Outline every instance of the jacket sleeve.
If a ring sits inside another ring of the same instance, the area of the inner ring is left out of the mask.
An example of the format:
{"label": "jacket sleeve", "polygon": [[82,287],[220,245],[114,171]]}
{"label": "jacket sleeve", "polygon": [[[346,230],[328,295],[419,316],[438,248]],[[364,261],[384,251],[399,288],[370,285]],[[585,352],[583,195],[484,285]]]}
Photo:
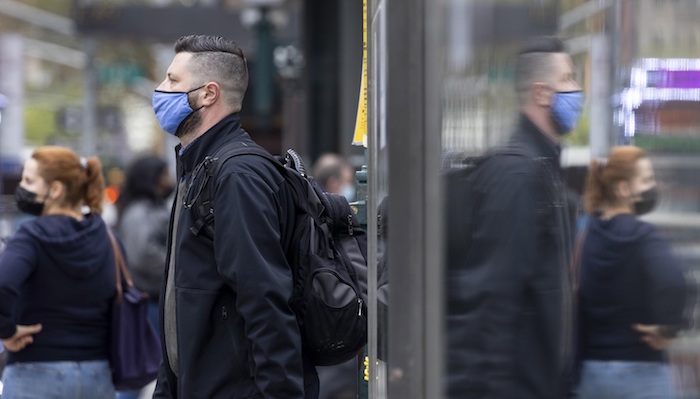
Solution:
{"label": "jacket sleeve", "polygon": [[292,294],[292,273],[281,244],[281,229],[279,192],[272,189],[270,184],[253,173],[231,173],[221,177],[217,184],[215,203],[228,205],[217,207],[216,219],[215,256],[219,273],[236,294],[236,306],[245,323],[244,329],[253,357],[253,377],[263,397],[303,398],[304,394],[302,351],[300,334],[295,315],[289,305]]}
{"label": "jacket sleeve", "polygon": [[670,246],[655,228],[646,243],[642,246],[644,253],[642,259],[646,259],[645,266],[648,281],[651,289],[648,296],[654,324],[680,326],[684,325],[683,314],[687,292],[687,286],[681,269],[671,252]]}
{"label": "jacket sleeve", "polygon": [[514,376],[518,319],[523,315],[522,297],[536,264],[537,232],[537,182],[533,166],[529,160],[508,157],[495,164],[490,162],[484,165],[477,189],[482,195],[476,207],[473,245],[474,257],[469,269],[464,272],[458,282],[464,305],[463,322],[467,329],[461,354],[462,370],[450,370],[450,374],[461,373],[465,379],[467,392],[479,394],[485,397],[512,397]]}
{"label": "jacket sleeve", "polygon": [[0,256],[0,339],[5,339],[14,335],[16,331],[16,319],[14,309],[22,286],[28,277],[32,274],[36,267],[37,262],[36,257],[37,250],[36,245],[25,229],[20,229],[16,235],[7,245],[7,246]]}

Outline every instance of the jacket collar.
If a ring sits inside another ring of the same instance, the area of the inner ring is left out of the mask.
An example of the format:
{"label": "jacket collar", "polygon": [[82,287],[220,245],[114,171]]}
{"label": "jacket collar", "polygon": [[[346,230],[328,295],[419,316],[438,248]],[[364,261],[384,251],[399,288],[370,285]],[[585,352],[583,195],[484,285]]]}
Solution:
{"label": "jacket collar", "polygon": [[523,114],[520,114],[519,127],[517,131],[511,138],[511,144],[525,147],[538,156],[552,159],[558,167],[561,151],[561,146],[553,142],[542,133],[529,118]]}
{"label": "jacket collar", "polygon": [[224,118],[192,142],[183,151],[180,143],[175,148],[178,176],[181,177],[190,171],[208,155],[213,154],[220,145],[225,141],[249,138],[246,132],[241,128],[240,117],[240,113],[233,113]]}

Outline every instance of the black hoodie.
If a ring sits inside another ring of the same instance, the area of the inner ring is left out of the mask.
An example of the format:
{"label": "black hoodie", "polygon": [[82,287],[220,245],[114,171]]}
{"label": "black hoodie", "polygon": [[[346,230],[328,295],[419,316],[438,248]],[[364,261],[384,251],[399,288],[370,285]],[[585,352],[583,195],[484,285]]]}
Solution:
{"label": "black hoodie", "polygon": [[652,349],[640,340],[641,334],[632,329],[632,325],[637,323],[646,324],[681,325],[684,319],[682,315],[686,296],[686,286],[682,272],[672,255],[668,244],[654,226],[640,220],[635,215],[623,214],[607,220],[591,216],[581,258],[581,285],[579,294],[581,352],[583,360],[663,361],[663,352]]}
{"label": "black hoodie", "polygon": [[104,222],[99,216],[87,216],[81,221],[62,215],[43,216],[23,223],[0,257],[0,338],[8,338],[15,334],[17,324],[27,325],[41,322],[43,330],[34,336],[34,342],[21,351],[10,354],[9,362],[64,361],[77,361],[107,359],[110,309],[115,287],[112,251]]}

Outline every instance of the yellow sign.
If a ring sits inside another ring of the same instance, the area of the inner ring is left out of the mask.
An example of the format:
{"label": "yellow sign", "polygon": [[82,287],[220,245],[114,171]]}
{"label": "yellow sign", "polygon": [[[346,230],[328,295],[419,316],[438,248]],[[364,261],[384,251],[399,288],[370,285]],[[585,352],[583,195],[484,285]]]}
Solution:
{"label": "yellow sign", "polygon": [[367,59],[368,48],[367,31],[367,0],[363,0],[363,46],[362,69],[361,84],[355,130],[352,145],[362,145],[367,147],[368,117],[368,82]]}

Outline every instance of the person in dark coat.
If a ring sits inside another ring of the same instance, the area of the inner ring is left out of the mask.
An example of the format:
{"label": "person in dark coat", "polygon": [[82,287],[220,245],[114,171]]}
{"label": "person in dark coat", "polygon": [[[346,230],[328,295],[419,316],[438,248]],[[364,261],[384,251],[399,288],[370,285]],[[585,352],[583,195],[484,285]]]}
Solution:
{"label": "person in dark coat", "polygon": [[155,155],[143,155],[135,159],[129,166],[116,205],[118,213],[117,225],[129,262],[130,273],[136,287],[149,295],[149,319],[158,329],[158,300],[167,250],[167,232],[170,213],[170,197],[174,189],[174,182],[165,160]]}
{"label": "person in dark coat", "polygon": [[100,161],[95,157],[81,159],[69,148],[49,146],[37,148],[26,162],[15,196],[19,210],[36,217],[21,224],[0,257],[0,338],[9,355],[8,364],[3,373],[3,398],[54,399],[86,397],[98,399],[114,399],[115,395],[109,361],[109,339],[111,328],[111,310],[116,290],[114,260],[107,226],[99,215],[102,209],[104,186]]}
{"label": "person in dark coat", "polygon": [[[135,287],[149,295],[148,317],[157,332],[159,328],[158,301],[167,250],[167,233],[170,214],[170,196],[174,188],[174,182],[165,160],[155,155],[142,155],[132,161],[126,171],[126,175],[116,205],[118,214],[116,226],[122,240],[128,260],[128,265]],[[140,392],[146,393],[152,387],[148,387],[141,390],[117,393],[117,399],[137,399]]]}
{"label": "person in dark coat", "polygon": [[192,200],[189,185],[193,169],[226,143],[236,142],[251,146],[256,144],[242,127],[239,113],[248,81],[246,61],[242,50],[232,41],[221,37],[197,35],[182,37],[175,44],[175,55],[164,80],[154,93],[153,104],[157,119],[165,131],[178,137],[181,143],[176,147],[178,184],[170,226],[164,283],[160,297],[162,337],[164,359],[153,398],[206,399],[255,398],[317,398],[319,386],[315,369],[303,351],[298,323],[290,304],[292,292],[292,271],[285,256],[285,249],[293,228],[294,208],[290,188],[276,166],[258,155],[235,156],[223,164],[214,181],[215,226],[216,232],[213,238],[192,234],[193,212],[183,202]]}
{"label": "person in dark coat", "polygon": [[683,314],[687,292],[682,270],[672,255],[670,246],[659,230],[650,223],[640,220],[638,216],[651,211],[657,203],[657,186],[651,161],[641,149],[631,146],[613,148],[607,160],[597,159],[591,162],[586,191],[587,210],[590,214],[580,257],[579,324],[581,368],[580,399],[630,398],[671,399],[675,397],[671,370],[663,350],[669,346],[679,329],[685,325]]}
{"label": "person in dark coat", "polygon": [[557,399],[566,397],[570,389],[573,346],[573,314],[569,267],[572,225],[559,159],[561,137],[573,129],[581,112],[583,97],[580,86],[574,79],[574,64],[558,38],[547,37],[534,39],[525,45],[519,54],[516,67],[515,82],[520,104],[519,124],[503,153],[485,158],[468,179],[472,190],[471,202],[463,204],[470,209],[470,226],[455,218],[447,219],[447,236],[465,229],[471,243],[451,242],[447,252],[447,392],[449,398]]}

